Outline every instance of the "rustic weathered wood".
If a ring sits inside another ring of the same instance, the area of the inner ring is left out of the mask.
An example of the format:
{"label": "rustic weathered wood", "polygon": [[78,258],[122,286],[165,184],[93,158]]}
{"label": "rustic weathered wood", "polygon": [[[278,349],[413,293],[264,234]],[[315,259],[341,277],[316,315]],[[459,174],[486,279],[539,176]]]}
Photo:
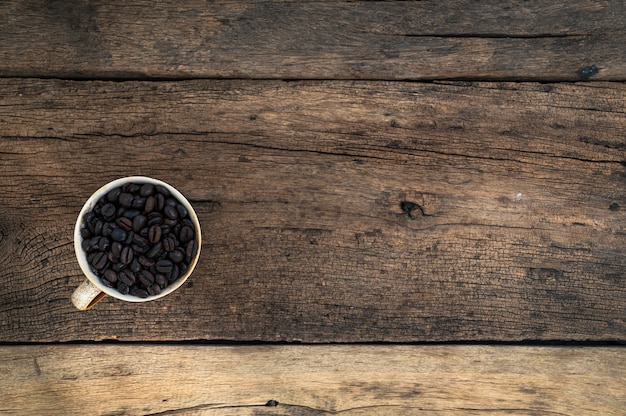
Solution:
{"label": "rustic weathered wood", "polygon": [[301,2],[171,0],[167,1],[3,0],[0,7],[0,76],[33,77],[112,78],[181,77],[207,78],[368,79],[424,80],[437,79],[529,80],[626,80],[626,62],[623,58],[626,47],[626,9],[622,1],[601,2],[589,0],[575,1],[476,2],[469,0],[446,1],[358,2],[331,1]]}
{"label": "rustic weathered wood", "polygon": [[626,348],[571,348],[463,346],[236,346],[100,345],[67,346],[38,346],[0,347],[1,391],[0,413],[10,415],[159,415],[379,415],[479,415],[623,415],[626,402]]}
{"label": "rustic weathered wood", "polygon": [[[626,239],[625,86],[621,84],[543,84],[226,81],[146,82],[83,82],[17,79],[0,81],[0,271],[0,336],[2,341],[229,339],[233,340],[380,341],[513,340],[533,339],[626,340]],[[70,293],[83,279],[74,257],[71,237],[76,215],[87,197],[106,181],[131,174],[152,175],[177,187],[189,198],[199,214],[205,240],[198,268],[188,283],[169,297],[149,304],[131,305],[107,298],[89,313],[75,311],[69,301]]]}

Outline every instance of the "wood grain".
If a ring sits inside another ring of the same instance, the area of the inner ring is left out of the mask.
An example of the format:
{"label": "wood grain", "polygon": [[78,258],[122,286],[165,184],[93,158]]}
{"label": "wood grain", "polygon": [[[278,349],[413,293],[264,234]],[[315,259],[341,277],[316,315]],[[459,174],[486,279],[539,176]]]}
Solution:
{"label": "wood grain", "polygon": [[3,397],[0,413],[10,415],[159,415],[390,415],[479,415],[622,415],[626,404],[626,375],[623,364],[626,357],[626,349],[617,347],[585,348],[458,346],[211,346],[128,345],[85,345],[0,347],[0,367],[4,376],[0,382]]}
{"label": "wood grain", "polygon": [[[149,82],[83,82],[17,79],[0,81],[0,196],[0,271],[0,332],[2,341],[135,340],[210,339],[325,342],[487,340],[626,340],[625,219],[626,196],[624,84],[542,84],[223,81]],[[88,314],[73,310],[68,297],[83,278],[74,258],[71,236],[77,213],[88,196],[108,180],[140,173],[162,179],[180,189],[196,208],[203,230],[202,256],[195,274],[180,290],[160,301],[134,306],[107,298]]]}
{"label": "wood grain", "polygon": [[190,0],[145,1],[5,0],[0,3],[0,15],[5,16],[0,22],[0,77],[110,78],[122,79],[169,78],[365,79],[422,80],[445,79],[572,81],[583,79],[626,81],[624,2],[618,1],[599,2],[588,0],[576,1],[477,2],[469,0],[439,1],[346,2],[340,1],[293,2],[251,1],[245,2]]}

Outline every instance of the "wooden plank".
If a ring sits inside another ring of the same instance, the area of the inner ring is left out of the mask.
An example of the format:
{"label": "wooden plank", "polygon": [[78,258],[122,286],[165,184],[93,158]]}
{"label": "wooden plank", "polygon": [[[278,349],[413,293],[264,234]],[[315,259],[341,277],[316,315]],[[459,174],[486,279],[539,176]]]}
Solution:
{"label": "wooden plank", "polygon": [[[626,266],[625,84],[540,84],[226,81],[148,82],[83,82],[15,79],[0,81],[0,196],[0,271],[0,331],[2,341],[133,340],[173,340],[192,339],[340,341],[554,340],[626,340]],[[76,216],[86,198],[106,181],[131,174],[151,175],[178,187],[195,205],[205,237],[198,269],[182,289],[162,300],[140,306],[107,299],[88,313],[75,312],[68,298],[83,278],[74,258],[71,236]]]}
{"label": "wooden plank", "polygon": [[0,76],[19,77],[100,78],[143,79],[147,77],[204,78],[367,79],[421,80],[448,79],[573,81],[581,79],[626,80],[626,62],[623,58],[626,28],[624,3],[620,1],[599,2],[590,0],[545,2],[538,0],[515,2],[436,1],[350,2],[337,1],[303,2],[170,0],[166,1],[86,1],[4,0],[0,5]]}
{"label": "wooden plank", "polygon": [[626,374],[624,367],[626,349],[618,347],[582,348],[491,346],[200,346],[127,344],[120,345],[0,346],[0,368],[3,374],[0,384],[3,395],[0,412],[9,415],[82,415],[86,414],[113,415],[331,415],[336,414],[359,415],[397,414],[408,415],[475,415],[488,413],[498,415],[622,415],[626,404]]}

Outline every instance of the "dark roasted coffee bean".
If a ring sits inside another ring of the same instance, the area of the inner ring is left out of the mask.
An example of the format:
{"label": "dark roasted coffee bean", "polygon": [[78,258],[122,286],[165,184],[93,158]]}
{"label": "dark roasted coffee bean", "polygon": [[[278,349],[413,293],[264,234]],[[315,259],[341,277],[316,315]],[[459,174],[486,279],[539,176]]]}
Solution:
{"label": "dark roasted coffee bean", "polygon": [[158,243],[152,246],[146,254],[146,256],[150,258],[154,258],[158,256],[162,251],[162,244],[163,243],[159,242]]}
{"label": "dark roasted coffee bean", "polygon": [[165,226],[174,227],[178,224],[178,220],[174,219],[165,218],[163,222]]}
{"label": "dark roasted coffee bean", "polygon": [[122,245],[120,242],[113,242],[111,245],[111,253],[112,253],[114,257],[118,258],[120,257],[123,246]]}
{"label": "dark roasted coffee bean", "polygon": [[113,265],[113,270],[114,270],[119,273],[119,272],[123,270],[128,266],[121,262],[118,262]]}
{"label": "dark roasted coffee bean", "polygon": [[171,273],[173,266],[174,266],[172,262],[168,260],[162,260],[158,262],[155,265],[157,272],[164,273],[164,274]]}
{"label": "dark roasted coffee bean", "polygon": [[112,203],[107,203],[102,207],[101,212],[101,213],[105,220],[110,221],[114,219],[116,214],[117,209],[116,208]]}
{"label": "dark roasted coffee bean", "polygon": [[175,263],[179,263],[184,260],[185,256],[185,255],[181,249],[177,249],[175,250],[170,252],[168,256],[168,257],[171,261]]}
{"label": "dark roasted coffee bean", "polygon": [[81,244],[82,249],[87,253],[91,251],[90,246],[90,240],[84,239]]}
{"label": "dark roasted coffee bean", "polygon": [[130,264],[129,268],[132,272],[136,273],[140,271],[141,270],[141,266],[137,258],[134,258],[132,262]]}
{"label": "dark roasted coffee bean", "polygon": [[106,198],[109,202],[117,202],[118,199],[121,192],[121,188],[118,187],[113,189],[107,193]]}
{"label": "dark roasted coffee bean", "polygon": [[92,232],[86,227],[82,227],[80,231],[80,234],[83,239],[88,239],[92,237]]}
{"label": "dark roasted coffee bean", "polygon": [[91,261],[92,266],[98,270],[103,270],[108,263],[108,261],[107,254],[103,252],[97,252],[96,254]]}
{"label": "dark roasted coffee bean", "polygon": [[175,207],[170,205],[166,205],[163,210],[164,214],[170,219],[175,220],[178,218],[178,213]]}
{"label": "dark roasted coffee bean", "polygon": [[165,187],[161,185],[155,185],[155,190],[166,197],[170,196],[170,194],[169,190]]}
{"label": "dark roasted coffee bean", "polygon": [[153,274],[150,271],[146,270],[142,270],[139,274],[139,280],[146,288],[150,286],[154,283],[155,278]]}
{"label": "dark roasted coffee bean", "polygon": [[152,212],[148,217],[148,226],[159,225],[163,224],[163,218],[161,214],[157,212]]}
{"label": "dark roasted coffee bean", "polygon": [[112,269],[108,269],[104,272],[104,276],[106,280],[112,283],[116,283],[118,279],[118,274]]}
{"label": "dark roasted coffee bean", "polygon": [[89,223],[95,218],[95,214],[91,211],[84,215],[83,220],[84,223]]}
{"label": "dark roasted coffee bean", "polygon": [[170,271],[165,273],[166,277],[170,283],[175,281],[178,279],[180,271],[179,267],[178,267],[175,263]]}
{"label": "dark roasted coffee bean", "polygon": [[125,192],[123,192],[119,195],[118,200],[120,205],[125,208],[129,208],[132,206],[133,196],[131,193]]}
{"label": "dark roasted coffee bean", "polygon": [[102,232],[102,235],[106,237],[109,237],[111,232],[115,229],[118,228],[117,224],[116,224],[112,222],[108,222],[104,224]]}
{"label": "dark roasted coffee bean", "polygon": [[137,288],[131,291],[131,293],[135,296],[142,298],[146,298],[150,295],[149,294],[146,290],[143,289]]}
{"label": "dark roasted coffee bean", "polygon": [[168,284],[168,283],[167,279],[165,275],[161,273],[157,273],[155,276],[155,281],[161,288],[165,288]]}
{"label": "dark roasted coffee bean", "polygon": [[175,199],[171,198],[166,198],[165,202],[165,206],[171,206],[175,208],[178,203]]}
{"label": "dark roasted coffee bean", "polygon": [[154,284],[147,288],[147,292],[152,296],[155,296],[161,293],[161,288],[158,284]]}
{"label": "dark roasted coffee bean", "polygon": [[176,242],[174,238],[170,236],[169,236],[162,240],[162,242],[164,251],[169,252],[173,251],[176,247]]}
{"label": "dark roasted coffee bean", "polygon": [[183,276],[187,273],[188,267],[187,263],[180,263],[179,266],[179,276]]}
{"label": "dark roasted coffee bean", "polygon": [[126,217],[121,217],[116,219],[116,224],[122,229],[126,231],[130,231],[131,230],[133,225],[133,221]]}
{"label": "dark roasted coffee bean", "polygon": [[150,244],[148,239],[136,233],[135,233],[133,237],[133,243],[136,245],[140,247],[148,247]]}
{"label": "dark roasted coffee bean", "polygon": [[141,197],[135,197],[133,200],[131,207],[135,209],[142,210],[144,209],[145,205],[146,199]]}
{"label": "dark roasted coffee bean", "polygon": [[152,184],[147,183],[142,185],[139,192],[142,197],[144,197],[151,196],[154,192],[154,185]]}
{"label": "dark roasted coffee bean", "polygon": [[121,282],[130,287],[131,286],[135,283],[136,279],[134,273],[128,269],[125,269],[118,274],[118,278]]}
{"label": "dark roasted coffee bean", "polygon": [[154,225],[149,228],[148,237],[150,242],[154,244],[155,243],[159,242],[161,238],[161,231],[162,233],[161,227],[157,225]]}
{"label": "dark roasted coffee bean", "polygon": [[110,287],[113,288],[114,286],[114,284],[105,279],[101,279],[101,281],[106,287]]}
{"label": "dark roasted coffee bean", "polygon": [[155,200],[154,196],[150,196],[146,198],[146,200],[144,210],[147,213],[149,213],[153,211],[155,207]]}
{"label": "dark roasted coffee bean", "polygon": [[103,230],[104,222],[99,220],[95,223],[94,228],[94,230],[93,231],[95,235],[101,235]]}
{"label": "dark roasted coffee bean", "polygon": [[121,294],[125,295],[129,294],[130,290],[129,286],[120,281],[118,281],[117,285],[117,289]]}
{"label": "dark roasted coffee bean", "polygon": [[124,239],[124,243],[128,245],[132,243],[134,237],[134,233],[135,232],[132,231],[128,232],[125,241]]}
{"label": "dark roasted coffee bean", "polygon": [[98,249],[103,252],[108,251],[108,250],[110,246],[110,242],[108,238],[106,237],[101,237],[99,240],[99,244]]}
{"label": "dark roasted coffee bean", "polygon": [[100,237],[95,236],[89,240],[89,250],[87,251],[93,251],[98,249],[99,247],[99,245]]}
{"label": "dark roasted coffee bean", "polygon": [[132,220],[137,216],[141,214],[142,213],[138,210],[133,209],[131,210],[126,210],[123,215],[123,216]]}
{"label": "dark roasted coffee bean", "polygon": [[188,242],[186,246],[185,251],[187,258],[191,260],[195,257],[197,253],[198,247],[196,240],[192,240]]}
{"label": "dark roasted coffee bean", "polygon": [[128,265],[132,262],[134,255],[133,250],[129,247],[127,246],[122,249],[120,257],[120,261],[124,264]]}
{"label": "dark roasted coffee bean", "polygon": [[110,234],[110,236],[113,241],[120,242],[124,241],[127,237],[127,232],[125,231],[121,228],[117,228],[113,230],[112,230]]}
{"label": "dark roasted coffee bean", "polygon": [[147,217],[146,217],[142,215],[137,215],[133,220],[132,226],[135,233],[138,233],[146,226],[147,222]]}
{"label": "dark roasted coffee bean", "polygon": [[185,226],[183,227],[182,227],[179,233],[179,239],[182,243],[186,243],[194,238],[194,232],[192,228]]}
{"label": "dark roasted coffee bean", "polygon": [[165,199],[163,195],[159,193],[155,197],[155,208],[160,211],[163,210],[163,209],[165,205]]}
{"label": "dark roasted coffee bean", "polygon": [[132,185],[131,183],[128,189],[128,192],[135,194],[140,190],[140,185],[132,183]]}
{"label": "dark roasted coffee bean", "polygon": [[180,218],[184,218],[187,217],[188,213],[188,210],[181,204],[177,204],[176,207],[176,209]]}
{"label": "dark roasted coffee bean", "polygon": [[150,267],[154,265],[155,264],[154,260],[151,259],[146,256],[142,255],[140,257],[139,255],[138,261],[142,266],[146,267]]}

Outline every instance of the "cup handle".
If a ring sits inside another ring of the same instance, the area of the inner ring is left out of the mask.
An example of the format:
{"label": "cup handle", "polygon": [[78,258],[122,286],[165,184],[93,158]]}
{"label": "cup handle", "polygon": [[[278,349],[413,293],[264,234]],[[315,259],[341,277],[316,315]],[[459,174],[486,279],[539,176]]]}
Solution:
{"label": "cup handle", "polygon": [[71,297],[72,302],[77,309],[82,310],[87,310],[91,308],[106,296],[106,293],[103,292],[90,281],[86,279],[80,286],[76,288]]}

